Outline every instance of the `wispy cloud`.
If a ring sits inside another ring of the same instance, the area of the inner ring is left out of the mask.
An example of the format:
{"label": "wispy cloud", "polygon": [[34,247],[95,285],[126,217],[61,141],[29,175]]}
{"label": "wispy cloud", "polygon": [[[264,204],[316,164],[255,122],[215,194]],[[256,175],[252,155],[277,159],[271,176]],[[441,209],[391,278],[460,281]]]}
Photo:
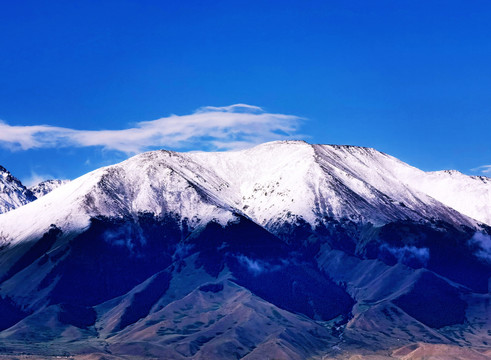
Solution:
{"label": "wispy cloud", "polygon": [[428,248],[418,248],[414,246],[394,247],[390,246],[384,243],[380,248],[382,252],[386,251],[392,255],[398,262],[408,265],[417,263],[418,264],[424,266],[428,263],[430,256],[430,252]]}
{"label": "wispy cloud", "polygon": [[478,248],[475,253],[476,256],[490,263],[491,263],[491,236],[483,233],[477,232],[476,232],[470,241],[470,244],[478,247]]}
{"label": "wispy cloud", "polygon": [[27,187],[31,187],[38,184],[43,181],[51,179],[54,179],[55,177],[49,174],[40,174],[32,170],[31,171],[30,177],[22,179],[22,183]]}
{"label": "wispy cloud", "polygon": [[488,174],[491,175],[491,165],[484,165],[476,168],[473,168],[472,171],[480,172],[480,173],[488,175]]}
{"label": "wispy cloud", "polygon": [[139,122],[134,127],[118,130],[83,130],[45,125],[27,126],[12,126],[0,120],[0,146],[13,150],[25,150],[39,148],[72,147],[83,147],[98,146],[110,150],[115,150],[127,153],[136,153],[159,147],[186,148],[193,148],[207,150],[227,150],[247,147],[267,141],[299,137],[298,131],[302,118],[292,115],[269,113],[259,107],[245,104],[237,104],[223,107],[203,107],[189,115],[173,115],[155,120]]}
{"label": "wispy cloud", "polygon": [[264,272],[268,272],[279,271],[290,264],[290,260],[281,259],[281,263],[273,264],[260,260],[256,260],[248,257],[244,255],[239,255],[237,258],[240,264],[247,268],[249,272],[256,276]]}

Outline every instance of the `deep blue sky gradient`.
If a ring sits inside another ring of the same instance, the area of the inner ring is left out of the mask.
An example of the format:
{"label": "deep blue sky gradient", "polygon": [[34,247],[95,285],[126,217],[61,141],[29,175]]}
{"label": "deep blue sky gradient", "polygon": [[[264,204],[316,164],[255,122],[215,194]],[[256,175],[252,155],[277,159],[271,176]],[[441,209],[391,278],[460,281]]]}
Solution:
{"label": "deep blue sky gradient", "polygon": [[[82,129],[121,129],[140,121],[151,120],[174,113],[183,116],[202,106],[220,106],[243,103],[264,107],[267,111],[301,116],[308,119],[300,130],[308,142],[348,144],[374,147],[424,170],[455,169],[474,175],[472,168],[491,163],[491,1],[250,1],[28,1],[0,1],[0,118],[11,125],[45,124]],[[23,180],[34,174],[73,178],[97,167],[124,159],[125,155],[94,148],[50,149],[11,152],[0,147],[0,163]]]}

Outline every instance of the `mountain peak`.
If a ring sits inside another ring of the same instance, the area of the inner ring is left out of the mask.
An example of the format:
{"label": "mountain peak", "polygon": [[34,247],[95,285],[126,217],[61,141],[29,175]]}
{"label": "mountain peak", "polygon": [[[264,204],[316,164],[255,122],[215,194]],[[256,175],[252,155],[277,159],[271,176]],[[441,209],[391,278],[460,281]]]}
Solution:
{"label": "mountain peak", "polygon": [[21,181],[14,177],[7,169],[0,165],[0,214],[4,213],[26,204],[36,199],[35,195],[21,183]]}
{"label": "mountain peak", "polygon": [[306,145],[310,146],[311,144],[303,140],[276,140],[274,141],[263,143],[256,146],[280,145]]}
{"label": "mountain peak", "polygon": [[49,179],[50,180],[45,180],[35,185],[30,187],[29,190],[37,197],[35,198],[39,198],[47,194],[57,188],[69,182],[69,180]]}

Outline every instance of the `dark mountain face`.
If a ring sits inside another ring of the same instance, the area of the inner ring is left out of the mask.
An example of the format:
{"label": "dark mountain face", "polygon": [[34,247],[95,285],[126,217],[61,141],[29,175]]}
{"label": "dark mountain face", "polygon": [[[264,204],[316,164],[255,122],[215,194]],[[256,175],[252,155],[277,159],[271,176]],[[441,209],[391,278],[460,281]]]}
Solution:
{"label": "dark mountain face", "polygon": [[116,219],[94,218],[87,230],[67,241],[68,236],[55,227],[49,230],[14,262],[3,277],[3,281],[12,281],[23,272],[35,271],[40,266],[47,267],[46,276],[39,281],[36,292],[46,292],[45,299],[48,304],[69,304],[66,306],[95,306],[123,295],[153,276],[162,272],[169,274],[174,270],[179,272],[181,262],[194,258],[193,267],[202,269],[210,278],[218,278],[221,274],[273,304],[290,311],[323,320],[329,320],[340,315],[346,316],[350,312],[353,302],[349,295],[320,271],[314,260],[300,255],[299,249],[292,248],[253,222],[243,217],[225,227],[213,222],[207,224],[204,228],[188,234],[180,229],[179,223],[173,218],[158,219],[148,215],[143,215],[136,219]]}
{"label": "dark mountain face", "polygon": [[[3,249],[0,255],[11,260],[3,265],[1,309],[4,314],[0,323],[3,339],[13,344],[5,351],[19,351],[13,343],[25,337],[25,326],[41,333],[55,321],[56,335],[33,340],[55,342],[56,346],[43,355],[58,354],[56,349],[87,350],[95,339],[103,338],[105,343],[124,354],[129,350],[110,340],[119,337],[160,346],[152,354],[174,353],[184,346],[196,356],[209,341],[238,341],[220,355],[224,358],[246,344],[251,351],[267,346],[265,338],[257,338],[253,325],[238,326],[237,319],[226,332],[209,333],[210,325],[236,315],[232,310],[211,316],[207,321],[199,320],[183,329],[171,331],[168,321],[179,324],[191,313],[222,309],[227,304],[239,293],[247,295],[254,309],[261,303],[274,309],[267,320],[253,320],[272,329],[270,335],[287,324],[287,328],[279,337],[295,350],[285,358],[299,358],[331,351],[328,345],[341,341],[348,348],[350,333],[365,324],[359,317],[368,315],[360,309],[371,308],[372,321],[390,322],[390,327],[409,333],[405,341],[449,342],[447,331],[453,327],[468,328],[467,309],[476,305],[468,301],[474,292],[485,294],[491,266],[475,258],[468,244],[472,235],[469,229],[457,229],[446,224],[392,223],[376,229],[357,228],[350,223],[334,223],[317,231],[306,232],[301,222],[289,238],[280,239],[245,217],[239,216],[225,227],[213,221],[193,232],[175,217],[158,218],[150,214],[142,214],[136,218],[93,218],[89,227],[79,234],[65,234],[54,225],[39,240]],[[192,304],[162,319],[157,315],[167,311],[177,301],[185,301],[189,296],[198,296]],[[69,329],[78,329],[75,348],[62,334]],[[204,304],[198,294],[217,299],[211,304]],[[344,238],[354,244],[346,249],[338,245]],[[422,330],[413,334],[407,328],[419,323]],[[27,278],[36,279],[28,287],[21,283]],[[390,310],[376,308],[384,303],[391,304]],[[328,330],[324,334],[309,327],[320,327]],[[306,348],[306,342],[314,341],[315,346]],[[52,311],[53,317],[42,316]],[[408,317],[402,321],[393,317]],[[254,311],[247,317],[259,315]],[[284,313],[293,318],[287,321]],[[145,337],[142,328],[148,327]],[[429,339],[426,333],[435,333]]]}

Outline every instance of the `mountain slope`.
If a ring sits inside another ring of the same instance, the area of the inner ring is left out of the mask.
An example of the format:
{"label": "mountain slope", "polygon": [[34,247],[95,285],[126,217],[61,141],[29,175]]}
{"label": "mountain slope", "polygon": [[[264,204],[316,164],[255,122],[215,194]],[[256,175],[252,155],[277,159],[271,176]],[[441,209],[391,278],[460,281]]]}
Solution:
{"label": "mountain slope", "polygon": [[[65,232],[75,231],[87,228],[91,217],[102,216],[121,218],[126,216],[130,217],[147,212],[157,215],[171,214],[187,221],[194,228],[201,223],[205,224],[212,219],[218,219],[224,223],[233,218],[231,207],[216,195],[224,185],[223,181],[208,170],[190,161],[180,154],[164,151],[159,151],[139,155],[120,164],[99,169],[83,176],[55,190],[38,200],[0,218],[0,226],[3,230],[4,242],[16,243],[42,234],[49,229],[50,224],[55,224]],[[25,217],[32,219],[28,227],[22,224]]]}
{"label": "mountain slope", "polygon": [[[347,217],[359,221],[369,221],[379,224],[396,219],[417,219],[433,217],[451,222],[470,223],[459,214],[447,208],[452,208],[463,214],[483,222],[491,216],[491,203],[489,199],[491,184],[486,178],[479,178],[480,187],[475,186],[477,178],[463,175],[458,179],[445,179],[446,186],[437,186],[438,180],[433,173],[426,173],[377,150],[353,146],[323,145],[312,145],[299,141],[267,143],[245,151],[221,153],[200,153],[188,154],[192,158],[211,167],[234,188],[234,192],[240,195],[236,205],[248,208],[245,212],[261,224],[272,223],[273,218],[290,212],[301,216],[312,225],[323,216],[339,218]],[[456,201],[453,191],[459,189],[457,197],[468,201]]]}
{"label": "mountain slope", "polygon": [[469,176],[456,171],[450,171],[440,171],[424,173],[420,171],[415,171],[415,174],[405,179],[408,184],[421,191],[426,193],[434,198],[464,214],[486,224],[491,226],[491,214],[490,210],[491,198],[491,179],[483,176]]}
{"label": "mountain slope", "polygon": [[[299,216],[314,226],[324,217],[339,219],[346,218],[359,222],[371,222],[375,224],[381,224],[398,219],[408,219],[417,220],[434,218],[461,224],[472,224],[472,222],[427,194],[407,184],[406,178],[418,170],[394,158],[373,149],[349,146],[312,145],[298,141],[267,143],[246,151],[222,153],[197,153],[186,155],[204,166],[211,166],[231,187],[238,196],[235,204],[260,224],[270,228],[276,222],[288,221],[288,216]],[[491,211],[489,207],[485,211]]]}

